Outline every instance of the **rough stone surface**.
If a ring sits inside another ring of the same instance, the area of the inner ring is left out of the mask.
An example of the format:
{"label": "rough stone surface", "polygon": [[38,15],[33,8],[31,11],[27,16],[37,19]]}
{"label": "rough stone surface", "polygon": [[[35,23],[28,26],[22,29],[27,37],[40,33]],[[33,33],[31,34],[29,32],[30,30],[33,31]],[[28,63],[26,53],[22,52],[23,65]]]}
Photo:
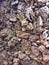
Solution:
{"label": "rough stone surface", "polygon": [[0,0],[0,65],[49,65],[49,0]]}

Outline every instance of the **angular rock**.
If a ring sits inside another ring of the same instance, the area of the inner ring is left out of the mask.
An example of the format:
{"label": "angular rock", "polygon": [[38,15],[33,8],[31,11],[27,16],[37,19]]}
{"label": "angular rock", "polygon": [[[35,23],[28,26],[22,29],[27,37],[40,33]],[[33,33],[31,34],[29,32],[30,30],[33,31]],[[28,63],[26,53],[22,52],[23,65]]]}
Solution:
{"label": "angular rock", "polygon": [[38,18],[38,24],[39,26],[43,26],[43,21],[40,15]]}
{"label": "angular rock", "polygon": [[39,55],[39,51],[37,47],[32,46],[31,49],[33,55],[38,56]]}
{"label": "angular rock", "polygon": [[23,39],[21,43],[22,43],[22,48],[21,48],[23,52],[27,51],[27,49],[30,53],[29,49],[30,51],[30,46],[31,46],[30,42],[24,39]]}
{"label": "angular rock", "polygon": [[19,62],[19,59],[18,58],[14,58],[13,61],[15,63]]}
{"label": "angular rock", "polygon": [[27,56],[22,60],[26,61],[24,60],[30,60],[29,56],[25,55]]}
{"label": "angular rock", "polygon": [[27,49],[27,51],[25,51],[25,54],[30,55],[30,53]]}
{"label": "angular rock", "polygon": [[18,57],[18,52],[16,52],[18,51],[14,52],[13,56],[16,57]]}
{"label": "angular rock", "polygon": [[11,29],[5,28],[1,31],[3,37],[4,36],[8,36],[6,35],[13,37],[15,34]]}
{"label": "angular rock", "polygon": [[40,47],[39,45],[39,50],[42,52],[46,51],[45,50],[45,46],[41,45]]}
{"label": "angular rock", "polygon": [[46,48],[49,48],[49,42],[46,46]]}
{"label": "angular rock", "polygon": [[28,22],[25,18],[22,22],[21,20],[21,25],[24,26],[25,26],[29,23]]}
{"label": "angular rock", "polygon": [[26,31],[25,27],[22,27],[22,31]]}
{"label": "angular rock", "polygon": [[15,1],[11,3],[12,6],[16,4],[18,4],[18,0]]}
{"label": "angular rock", "polygon": [[23,53],[19,53],[18,56],[19,59],[23,59],[27,56]]}
{"label": "angular rock", "polygon": [[45,23],[46,21],[46,20],[49,14],[49,8],[46,6],[45,6],[41,8],[37,11],[39,15],[40,12],[40,14],[44,20]]}
{"label": "angular rock", "polygon": [[17,31],[16,29],[16,33],[17,37],[23,38],[27,39],[29,37],[30,33],[25,32],[21,31]]}
{"label": "angular rock", "polygon": [[16,22],[16,20],[17,20],[15,15],[12,14],[12,16],[11,14],[9,20],[12,22]]}
{"label": "angular rock", "polygon": [[33,14],[34,16],[33,11],[31,7],[27,7],[29,8],[26,8],[26,14],[25,14],[27,19],[31,21],[30,16],[30,14]]}
{"label": "angular rock", "polygon": [[43,59],[45,62],[49,60],[49,55],[43,55]]}
{"label": "angular rock", "polygon": [[47,50],[46,49],[43,53],[43,59],[45,62],[49,61],[49,51]]}
{"label": "angular rock", "polygon": [[29,30],[33,30],[33,25],[34,24],[30,23],[28,24],[26,29]]}
{"label": "angular rock", "polygon": [[29,39],[31,43],[32,42],[38,40],[40,38],[36,35],[30,35]]}
{"label": "angular rock", "polygon": [[14,46],[17,42],[18,44],[18,41],[16,37],[14,37],[8,42],[8,46]]}
{"label": "angular rock", "polygon": [[45,14],[49,14],[49,8],[47,6],[43,6],[45,7],[40,8],[41,11],[47,13]]}
{"label": "angular rock", "polygon": [[18,13],[20,11],[24,12],[26,5],[24,2],[19,2],[18,7]]}
{"label": "angular rock", "polygon": [[32,45],[33,46],[39,46],[37,44],[33,42]]}

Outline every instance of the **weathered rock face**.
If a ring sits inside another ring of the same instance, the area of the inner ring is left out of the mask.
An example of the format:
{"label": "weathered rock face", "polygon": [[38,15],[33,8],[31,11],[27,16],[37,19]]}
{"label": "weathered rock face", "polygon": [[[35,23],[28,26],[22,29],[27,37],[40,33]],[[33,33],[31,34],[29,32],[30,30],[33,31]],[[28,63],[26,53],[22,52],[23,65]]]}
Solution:
{"label": "weathered rock face", "polygon": [[2,1],[0,0],[0,65],[49,65],[49,0],[2,0]]}

